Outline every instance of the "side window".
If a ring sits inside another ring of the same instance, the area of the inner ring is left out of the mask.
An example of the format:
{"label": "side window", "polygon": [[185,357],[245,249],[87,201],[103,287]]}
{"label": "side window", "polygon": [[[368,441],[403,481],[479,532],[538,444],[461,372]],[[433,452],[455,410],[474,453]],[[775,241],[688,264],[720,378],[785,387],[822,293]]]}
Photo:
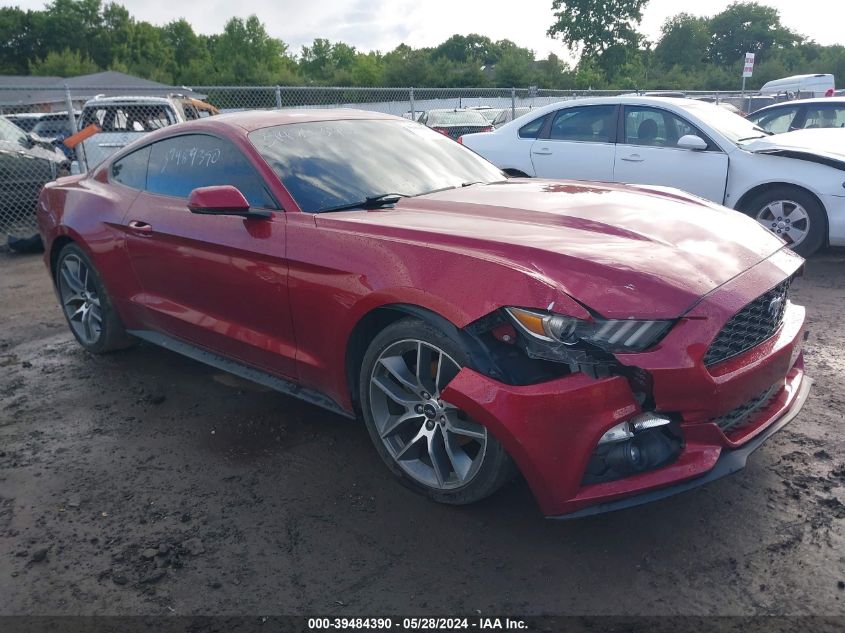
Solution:
{"label": "side window", "polygon": [[807,106],[807,113],[804,126],[806,128],[840,128],[845,127],[845,107],[825,104],[817,106]]}
{"label": "side window", "polygon": [[625,110],[624,125],[624,143],[632,145],[663,147],[675,147],[679,139],[686,135],[696,135],[711,144],[707,136],[689,122],[674,114],[667,111],[653,108],[632,106],[627,106]]}
{"label": "side window", "polygon": [[790,130],[794,118],[797,112],[797,108],[784,108],[769,112],[763,113],[757,117],[750,119],[755,123],[762,128],[773,133],[784,133]]}
{"label": "side window", "polygon": [[566,108],[558,111],[555,115],[550,128],[548,138],[552,140],[558,140],[603,143],[612,143],[615,129],[616,105],[601,105]]}
{"label": "side window", "polygon": [[150,154],[150,146],[145,147],[132,153],[114,162],[111,167],[111,180],[115,181],[133,189],[144,189],[147,176],[148,161]]}
{"label": "side window", "polygon": [[26,146],[26,135],[23,130],[12,123],[0,117],[0,140],[22,145]]}
{"label": "side window", "polygon": [[212,185],[231,185],[236,187],[244,194],[251,206],[262,208],[278,208],[266,189],[262,180],[237,147],[228,141],[208,135],[193,134],[169,138],[153,144],[150,156],[146,188],[150,193],[187,198],[193,189]]}
{"label": "side window", "polygon": [[521,127],[518,132],[519,137],[522,138],[536,139],[539,135],[549,115],[545,115],[534,120]]}
{"label": "side window", "polygon": [[197,109],[193,104],[189,103],[183,103],[182,105],[184,114],[186,120],[195,120],[201,118]]}

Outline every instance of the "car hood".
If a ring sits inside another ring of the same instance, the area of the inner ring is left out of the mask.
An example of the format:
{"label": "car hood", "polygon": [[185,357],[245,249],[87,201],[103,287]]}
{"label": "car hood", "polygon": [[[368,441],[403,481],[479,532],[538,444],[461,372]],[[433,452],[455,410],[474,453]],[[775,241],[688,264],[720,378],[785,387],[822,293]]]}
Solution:
{"label": "car hood", "polygon": [[813,128],[794,131],[753,140],[741,145],[746,150],[755,153],[767,154],[819,163],[845,170],[845,129],[837,128]]}
{"label": "car hood", "polygon": [[0,151],[13,154],[24,156],[31,158],[37,158],[57,163],[61,163],[67,160],[65,156],[59,151],[51,147],[50,149],[37,145],[27,148],[15,143],[0,141]]}
{"label": "car hood", "polygon": [[471,186],[401,200],[394,209],[332,213],[323,218],[330,222],[348,223],[350,230],[472,255],[526,271],[608,318],[675,318],[685,313],[703,296],[783,248],[784,243],[747,216],[671,188],[523,179],[513,179],[499,183]]}

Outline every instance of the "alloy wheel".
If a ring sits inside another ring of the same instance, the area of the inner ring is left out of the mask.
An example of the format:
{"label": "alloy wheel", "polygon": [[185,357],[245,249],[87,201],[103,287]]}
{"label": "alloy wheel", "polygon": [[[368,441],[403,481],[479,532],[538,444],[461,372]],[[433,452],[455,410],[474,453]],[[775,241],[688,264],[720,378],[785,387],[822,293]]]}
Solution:
{"label": "alloy wheel", "polygon": [[93,345],[98,341],[102,333],[102,310],[99,298],[92,274],[87,264],[76,255],[70,254],[63,259],[60,267],[58,283],[60,297],[65,314],[76,336],[86,345]]}
{"label": "alloy wheel", "polygon": [[794,248],[804,240],[809,232],[810,223],[809,215],[803,206],[796,202],[788,200],[776,200],[767,203],[756,215],[756,220],[764,227],[786,240],[789,246]]}
{"label": "alloy wheel", "polygon": [[441,390],[461,371],[458,363],[440,348],[421,340],[407,339],[390,344],[378,357],[370,377],[369,391],[371,411],[379,437],[396,464],[416,482],[437,490],[450,490],[466,485],[475,477],[485,457],[488,437],[485,427],[473,421],[462,411],[441,398]]}

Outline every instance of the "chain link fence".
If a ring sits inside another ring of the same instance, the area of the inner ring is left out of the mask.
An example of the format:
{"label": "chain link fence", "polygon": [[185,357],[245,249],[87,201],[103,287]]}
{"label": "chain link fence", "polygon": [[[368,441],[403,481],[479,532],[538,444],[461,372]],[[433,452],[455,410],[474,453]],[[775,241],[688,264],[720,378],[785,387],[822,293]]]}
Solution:
{"label": "chain link fence", "polygon": [[[469,132],[490,130],[547,104],[579,98],[620,95],[631,91],[571,91],[524,88],[383,88],[266,86],[262,87],[215,86],[142,88],[130,86],[40,88],[0,85],[0,234],[27,236],[35,233],[35,204],[42,185],[60,176],[85,171],[129,143],[159,128],[220,113],[256,109],[321,108],[355,108],[397,115],[420,122],[454,138]],[[684,96],[732,104],[745,113],[762,106],[761,98],[730,92],[639,92],[651,95]]]}

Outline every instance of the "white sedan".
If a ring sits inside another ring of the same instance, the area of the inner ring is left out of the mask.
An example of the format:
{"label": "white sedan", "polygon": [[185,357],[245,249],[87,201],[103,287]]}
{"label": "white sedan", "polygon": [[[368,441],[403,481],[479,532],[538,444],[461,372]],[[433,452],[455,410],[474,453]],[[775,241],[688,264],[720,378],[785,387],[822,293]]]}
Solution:
{"label": "white sedan", "polygon": [[544,106],[489,133],[463,135],[460,141],[513,176],[558,179],[593,180],[675,187],[746,213],[784,239],[795,251],[808,256],[826,243],[845,246],[845,130],[815,129],[772,135],[747,120],[713,104],[688,99],[626,96],[575,100]]}

